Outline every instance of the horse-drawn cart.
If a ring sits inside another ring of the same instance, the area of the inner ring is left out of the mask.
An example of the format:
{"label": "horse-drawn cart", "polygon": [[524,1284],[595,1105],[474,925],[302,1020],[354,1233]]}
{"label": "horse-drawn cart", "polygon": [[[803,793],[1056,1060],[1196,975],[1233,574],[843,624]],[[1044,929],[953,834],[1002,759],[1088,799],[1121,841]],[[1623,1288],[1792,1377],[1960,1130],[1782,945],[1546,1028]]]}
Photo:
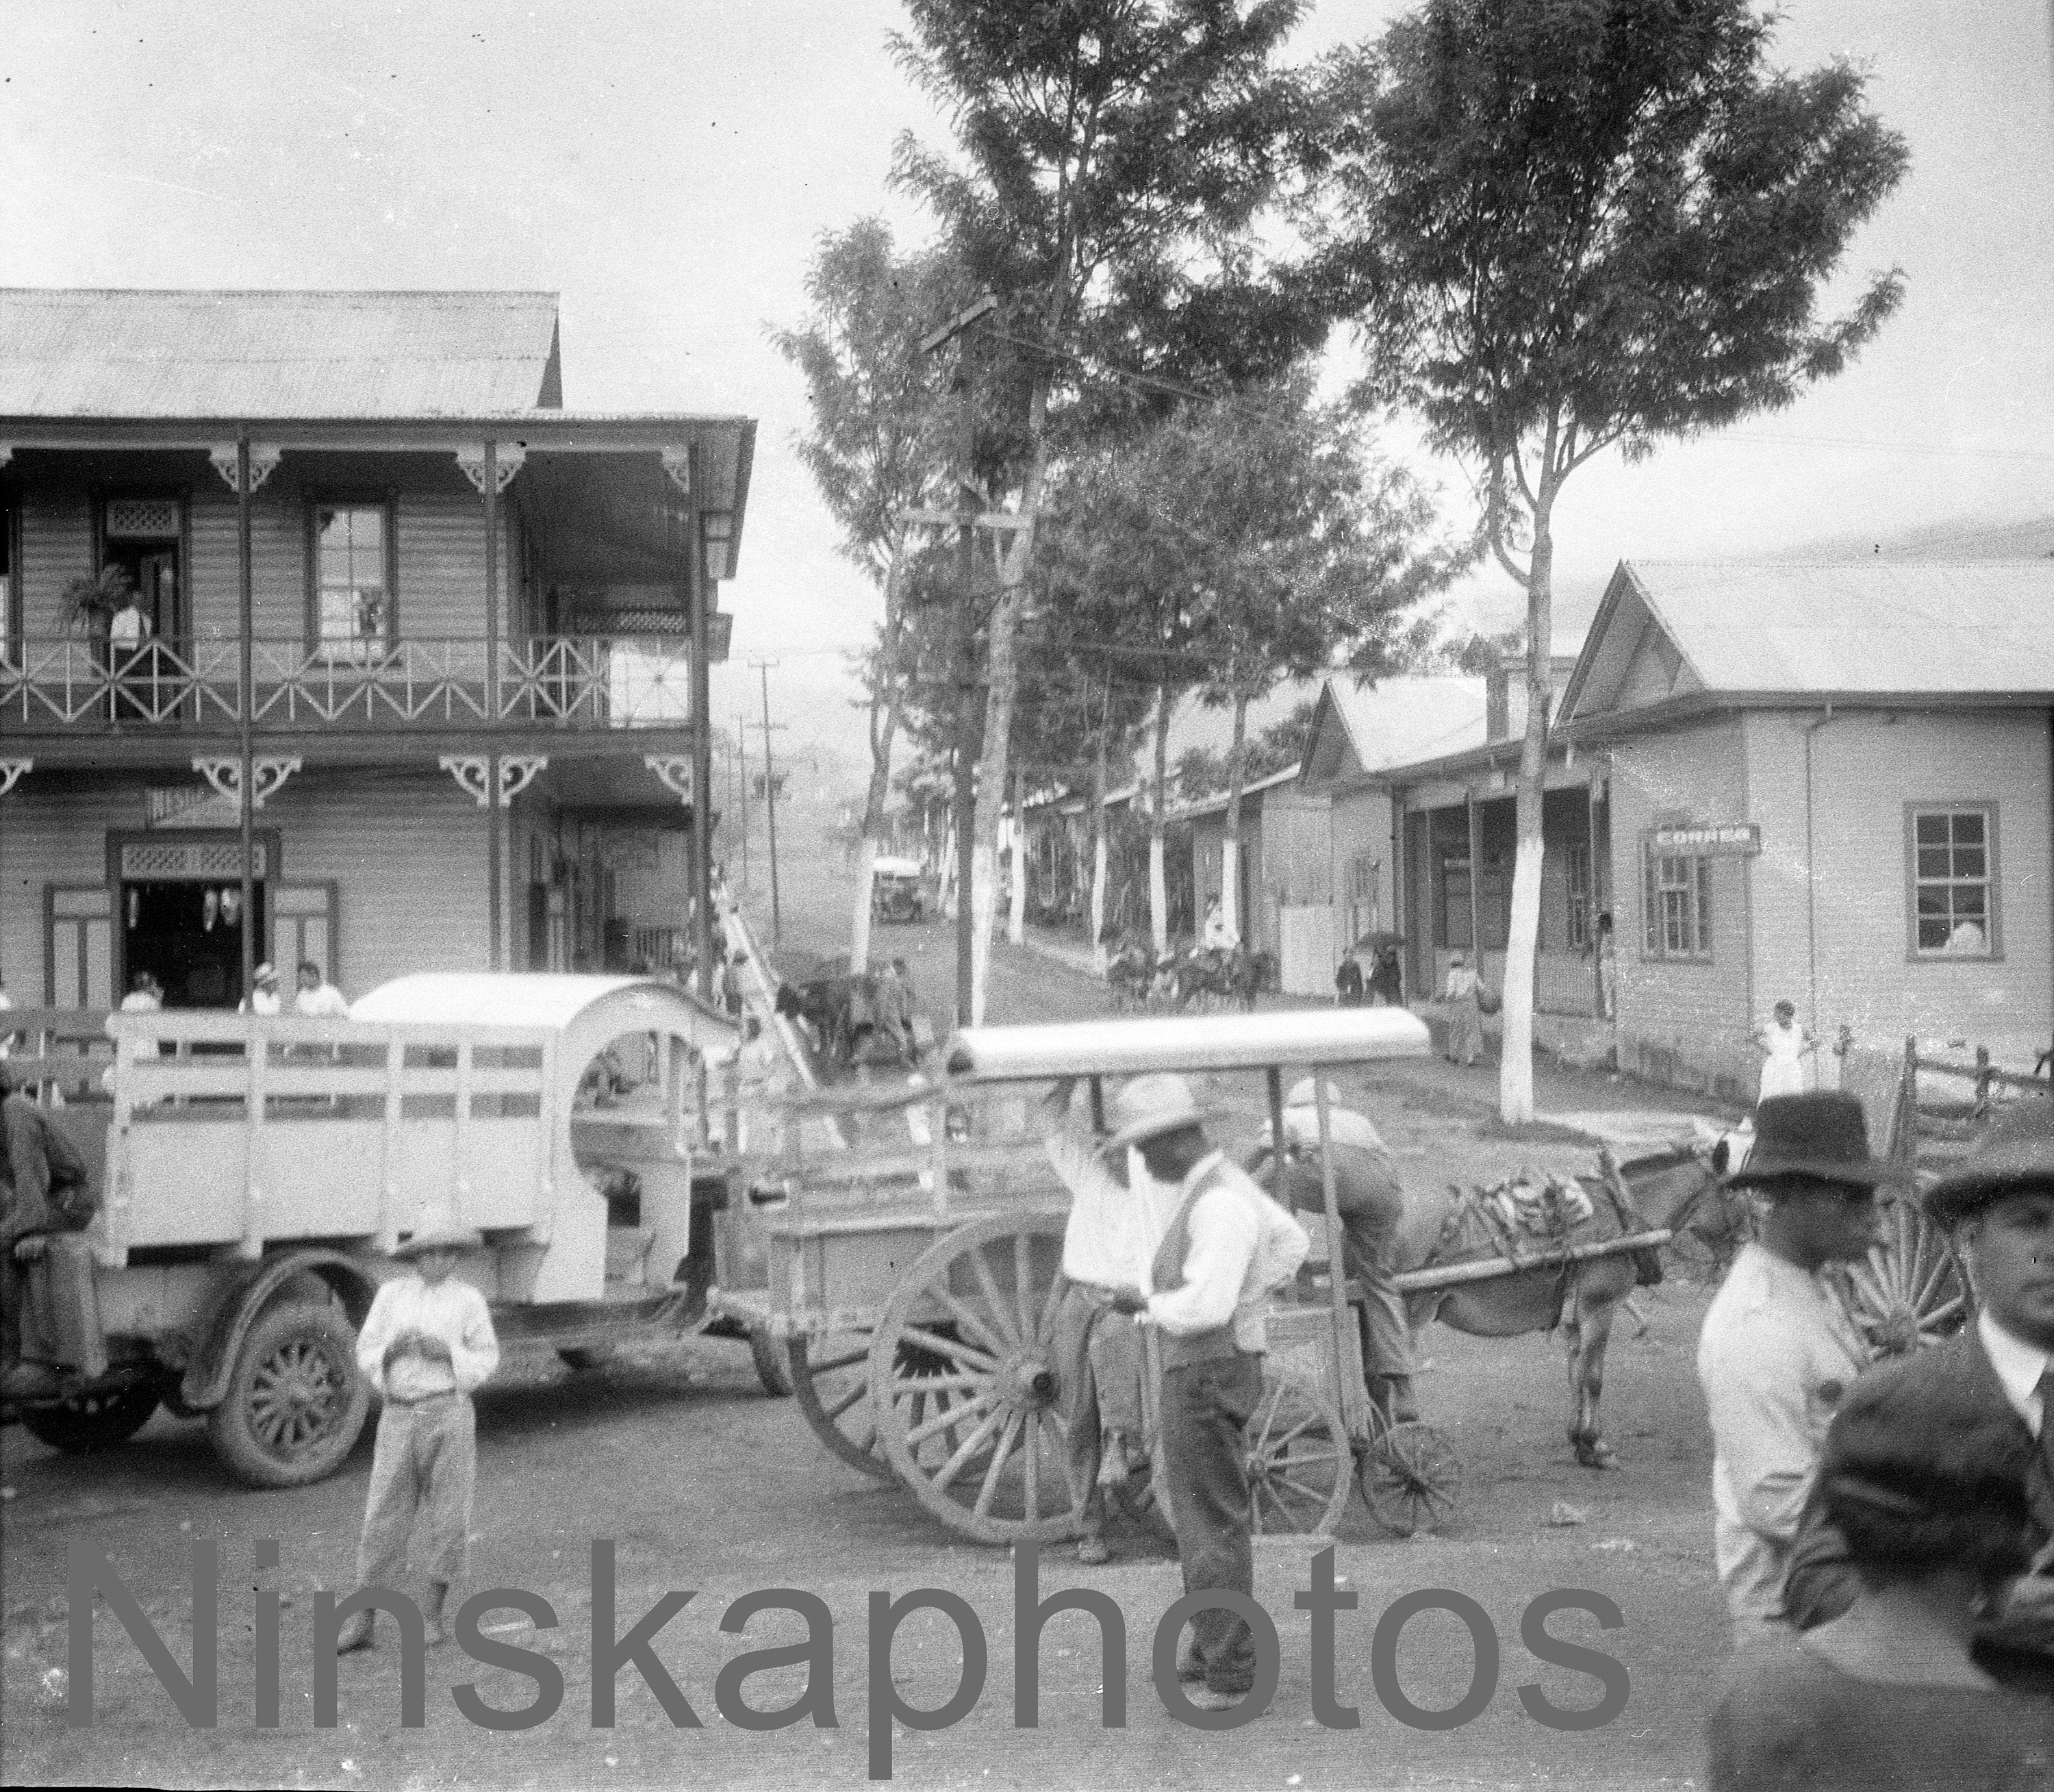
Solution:
{"label": "horse-drawn cart", "polygon": [[[1057,1541],[1080,1534],[1084,1513],[1064,1474],[1066,1406],[1056,1333],[1068,1193],[1055,1177],[1034,1118],[1041,1092],[1067,1078],[1088,1078],[1101,1118],[1104,1078],[1155,1071],[1260,1076],[1273,1138],[1283,1138],[1285,1072],[1315,1076],[1324,1215],[1314,1226],[1314,1258],[1272,1314],[1265,1396],[1248,1430],[1248,1467],[1257,1530],[1322,1532],[1336,1525],[1358,1480],[1373,1516],[1399,1532],[1446,1522],[1455,1509],[1462,1465],[1450,1441],[1429,1424],[1389,1423],[1365,1388],[1355,1290],[1344,1279],[1324,1071],[1427,1054],[1426,1028],[1407,1012],[1387,1008],[965,1030],[950,1043],[944,1081],[818,1097],[794,1113],[784,1150],[750,1165],[754,1199],[777,1199],[765,1216],[770,1272],[764,1290],[717,1290],[715,1307],[783,1343],[799,1409],[831,1452],[868,1475],[897,1480],[950,1529],[980,1542]],[[1411,1291],[1659,1245],[1666,1231],[1474,1264],[1446,1264],[1402,1279]],[[1166,1490],[1146,1467],[1122,1491],[1123,1503],[1143,1514],[1160,1511]]]}

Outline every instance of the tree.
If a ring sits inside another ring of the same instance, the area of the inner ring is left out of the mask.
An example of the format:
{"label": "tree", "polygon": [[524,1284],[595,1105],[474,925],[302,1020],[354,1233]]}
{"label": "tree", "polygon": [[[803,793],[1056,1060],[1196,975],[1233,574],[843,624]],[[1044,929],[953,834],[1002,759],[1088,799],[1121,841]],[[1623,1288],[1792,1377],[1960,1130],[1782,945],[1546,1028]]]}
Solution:
{"label": "tree", "polygon": [[1542,857],[1541,794],[1551,706],[1552,514],[1564,481],[1614,445],[1628,456],[1791,401],[1809,384],[1837,373],[1896,309],[1903,285],[1896,270],[1870,278],[1843,315],[1820,321],[1818,297],[1855,230],[1896,184],[1907,164],[1905,143],[1863,107],[1863,78],[1844,61],[1800,75],[1773,72],[1765,61],[1773,18],[1744,0],[1430,0],[1371,45],[1341,53],[1329,67],[1332,226],[1313,277],[1362,327],[1371,362],[1362,400],[1406,402],[1424,419],[1432,443],[1479,467],[1489,550],[1527,594],[1527,722],[1517,793],[1517,844],[1504,993],[1503,1118],[1530,1120],[1532,1007]]}
{"label": "tree", "polygon": [[994,901],[997,804],[1007,784],[1017,624],[1057,428],[1066,399],[1073,431],[1130,420],[1142,403],[1132,389],[1092,394],[1077,384],[1078,356],[1097,355],[1157,374],[1235,381],[1285,362],[1316,341],[1318,322],[1308,295],[1256,278],[1248,229],[1304,151],[1299,79],[1269,66],[1272,53],[1300,14],[1300,0],[1259,0],[1243,10],[1222,0],[908,0],[913,30],[892,40],[901,63],[951,117],[966,161],[961,164],[902,139],[894,178],[933,207],[952,242],[1001,305],[990,346],[1026,347],[1025,401],[1011,439],[986,443],[979,458],[1017,494],[1025,526],[1014,531],[987,631],[988,686],[973,888],[978,911],[971,1012],[981,1017]]}
{"label": "tree", "polygon": [[802,328],[773,332],[773,344],[805,376],[813,425],[796,447],[842,531],[841,552],[883,589],[884,612],[874,648],[863,660],[872,766],[861,825],[852,922],[851,965],[859,969],[868,962],[873,867],[883,834],[893,750],[907,695],[905,673],[907,514],[929,497],[946,463],[946,408],[932,364],[920,352],[920,340],[936,315],[962,294],[966,277],[942,250],[897,254],[887,226],[872,218],[822,237],[806,282],[813,317]]}

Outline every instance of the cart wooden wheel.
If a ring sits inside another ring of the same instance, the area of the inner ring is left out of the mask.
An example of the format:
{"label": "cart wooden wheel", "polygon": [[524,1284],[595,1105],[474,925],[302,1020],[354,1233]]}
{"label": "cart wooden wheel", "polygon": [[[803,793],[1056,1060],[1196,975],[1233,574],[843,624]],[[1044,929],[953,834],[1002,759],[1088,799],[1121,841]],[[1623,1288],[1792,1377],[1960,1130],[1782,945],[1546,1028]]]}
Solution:
{"label": "cart wooden wheel", "polygon": [[1969,1316],[1969,1291],[1965,1275],[1944,1235],[1926,1219],[1915,1199],[1901,1196],[1886,1201],[1877,1239],[1865,1259],[1847,1265],[1843,1274],[1826,1279],[1878,1359],[1906,1354],[1922,1346],[1940,1341],[1961,1329]]}
{"label": "cart wooden wheel", "polygon": [[872,1334],[868,1332],[831,1332],[812,1339],[794,1334],[786,1344],[792,1396],[813,1432],[836,1457],[861,1471],[879,1479],[891,1479],[893,1470],[879,1450],[869,1376]]}
{"label": "cart wooden wheel", "polygon": [[1445,1435],[1431,1426],[1410,1421],[1380,1429],[1362,1457],[1359,1473],[1365,1503],[1377,1522],[1397,1534],[1408,1536],[1422,1528],[1437,1529],[1451,1522],[1457,1510],[1463,1473],[1460,1456]]}
{"label": "cart wooden wheel", "polygon": [[1083,1522],[1064,1473],[1065,1430],[1061,1414],[1055,1331],[1064,1219],[1060,1215],[1001,1215],[970,1222],[941,1239],[912,1264],[887,1305],[872,1344],[868,1371],[879,1444],[895,1474],[929,1510],[958,1533],[982,1542],[1057,1542],[1080,1535]]}
{"label": "cart wooden wheel", "polygon": [[[1257,1535],[1331,1534],[1339,1524],[1350,1498],[1356,1462],[1343,1420],[1315,1381],[1265,1362],[1262,1396],[1244,1432],[1252,1530]],[[1114,1498],[1127,1515],[1168,1542],[1175,1539],[1174,1514],[1159,1434],[1154,1441],[1151,1467],[1113,1489]]]}

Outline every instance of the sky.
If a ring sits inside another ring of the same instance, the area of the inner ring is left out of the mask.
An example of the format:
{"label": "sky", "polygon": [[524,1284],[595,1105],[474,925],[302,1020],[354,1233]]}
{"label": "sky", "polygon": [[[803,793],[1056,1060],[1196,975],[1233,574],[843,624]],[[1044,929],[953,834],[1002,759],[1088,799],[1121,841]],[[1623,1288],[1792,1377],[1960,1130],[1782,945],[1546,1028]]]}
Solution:
{"label": "sky", "polygon": [[[947,124],[893,62],[887,35],[905,22],[896,0],[286,0],[258,8],[243,0],[8,0],[0,51],[0,285],[39,286],[544,289],[561,293],[565,400],[573,408],[745,412],[760,422],[741,569],[723,597],[737,617],[733,662],[716,673],[716,719],[761,707],[754,659],[775,659],[769,697],[792,743],[856,762],[863,750],[842,654],[866,637],[878,614],[875,591],[836,553],[836,530],[791,449],[807,420],[804,384],[770,345],[769,331],[804,318],[806,268],[822,234],[876,213],[910,244],[930,226],[887,183],[899,134],[945,144]],[[1620,558],[1743,558],[1900,547],[1949,554],[2054,540],[2054,10],[2048,0],[1785,0],[1773,57],[1793,68],[1847,56],[1868,70],[1871,103],[1910,140],[1912,171],[1852,243],[1841,286],[1894,265],[1907,278],[1905,306],[1851,370],[1781,412],[1626,466],[1607,456],[1576,474],[1556,511],[1557,589],[1573,626]],[[1293,60],[1373,34],[1402,9],[1392,0],[1319,0],[1289,48]],[[1450,624],[1501,629],[1523,613],[1510,581],[1487,571],[1453,595]],[[1463,527],[1474,512],[1461,468],[1415,458]]]}

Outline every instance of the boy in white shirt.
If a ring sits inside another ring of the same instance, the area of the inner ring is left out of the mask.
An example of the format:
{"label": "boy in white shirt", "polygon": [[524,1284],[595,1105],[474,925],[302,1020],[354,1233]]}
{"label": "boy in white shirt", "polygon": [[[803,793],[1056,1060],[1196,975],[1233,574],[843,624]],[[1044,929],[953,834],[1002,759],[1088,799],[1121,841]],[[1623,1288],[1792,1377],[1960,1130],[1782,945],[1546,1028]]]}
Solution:
{"label": "boy in white shirt", "polygon": [[[414,1263],[412,1272],[381,1286],[358,1339],[359,1369],[383,1400],[358,1561],[359,1587],[394,1589],[405,1563],[408,1539],[417,1515],[426,1514],[424,1552],[430,1583],[427,1636],[431,1646],[447,1640],[444,1608],[448,1592],[466,1564],[475,1482],[474,1413],[470,1395],[497,1369],[500,1351],[483,1294],[452,1274],[461,1253],[482,1245],[476,1232],[432,1225],[398,1247],[394,1256]],[[352,1614],[337,1637],[338,1654],[373,1646],[374,1613],[367,1609]]]}

